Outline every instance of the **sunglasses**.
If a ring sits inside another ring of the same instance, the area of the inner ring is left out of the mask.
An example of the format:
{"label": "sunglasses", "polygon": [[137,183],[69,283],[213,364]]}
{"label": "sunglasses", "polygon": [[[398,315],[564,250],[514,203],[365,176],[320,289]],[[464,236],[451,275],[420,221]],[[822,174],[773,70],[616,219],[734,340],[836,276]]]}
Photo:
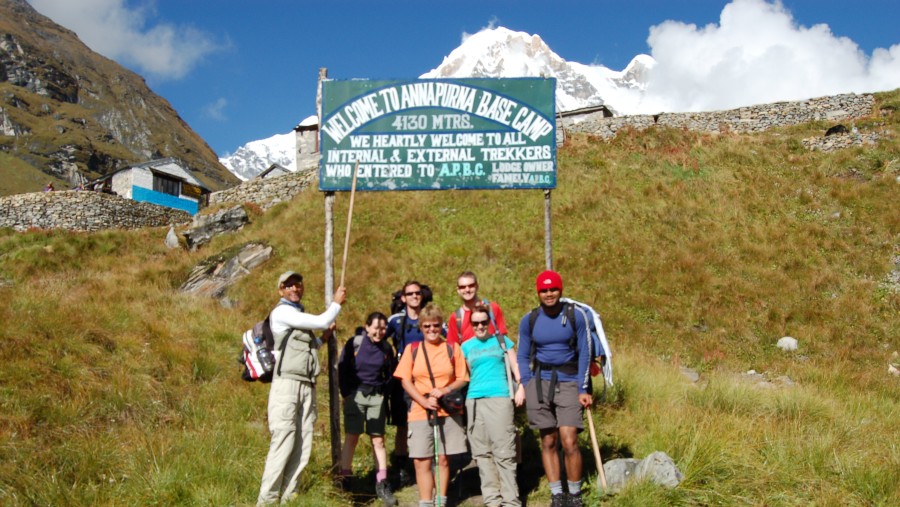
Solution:
{"label": "sunglasses", "polygon": [[407,296],[419,296],[423,293],[420,291],[411,291],[409,292],[405,292],[404,295]]}
{"label": "sunglasses", "polygon": [[471,323],[473,327],[486,327],[488,326],[490,321],[488,320],[482,320],[478,321],[472,320]]}
{"label": "sunglasses", "polygon": [[477,284],[475,283],[471,283],[473,284],[462,285],[458,285],[458,289],[461,290],[468,289],[472,289],[477,287]]}
{"label": "sunglasses", "polygon": [[546,288],[544,289],[540,289],[538,292],[542,294],[544,293],[553,292],[557,292],[561,290],[558,288]]}
{"label": "sunglasses", "polygon": [[439,329],[441,328],[441,324],[435,323],[433,324],[421,324],[421,328],[424,329]]}
{"label": "sunglasses", "polygon": [[303,287],[303,282],[304,281],[300,280],[299,281],[295,281],[283,284],[285,288],[298,288]]}

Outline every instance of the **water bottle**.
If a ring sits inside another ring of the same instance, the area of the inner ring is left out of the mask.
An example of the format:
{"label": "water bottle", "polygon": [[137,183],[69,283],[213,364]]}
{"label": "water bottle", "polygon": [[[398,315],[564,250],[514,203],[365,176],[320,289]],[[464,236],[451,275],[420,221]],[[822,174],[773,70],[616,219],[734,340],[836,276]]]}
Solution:
{"label": "water bottle", "polygon": [[270,372],[273,370],[275,362],[275,358],[273,354],[266,346],[264,338],[260,336],[254,337],[254,343],[258,346],[257,355],[258,359],[265,372]]}

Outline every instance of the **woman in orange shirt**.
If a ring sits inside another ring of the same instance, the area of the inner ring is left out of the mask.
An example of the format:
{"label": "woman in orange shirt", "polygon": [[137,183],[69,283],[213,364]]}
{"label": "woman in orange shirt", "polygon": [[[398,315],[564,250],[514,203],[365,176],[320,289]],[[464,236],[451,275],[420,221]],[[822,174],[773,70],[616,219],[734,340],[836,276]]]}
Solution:
{"label": "woman in orange shirt", "polygon": [[[449,414],[441,405],[440,401],[442,397],[465,386],[469,380],[465,360],[460,347],[447,344],[442,335],[443,315],[436,306],[429,304],[419,314],[419,325],[425,338],[423,342],[410,344],[403,352],[394,376],[401,380],[404,389],[412,400],[408,415],[409,429],[409,456],[413,459],[420,498],[419,507],[432,507],[437,496],[438,505],[446,506],[446,495],[449,478],[449,462],[446,455],[465,453],[467,449],[465,430],[462,413]],[[434,456],[437,456],[437,476],[432,472]],[[440,490],[435,493],[435,482]],[[435,441],[437,435],[437,448]]]}

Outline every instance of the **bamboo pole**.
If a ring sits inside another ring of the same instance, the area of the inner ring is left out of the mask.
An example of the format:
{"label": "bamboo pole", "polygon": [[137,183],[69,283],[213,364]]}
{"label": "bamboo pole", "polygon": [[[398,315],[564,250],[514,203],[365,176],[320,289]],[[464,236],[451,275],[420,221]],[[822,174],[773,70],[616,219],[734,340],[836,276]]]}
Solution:
{"label": "bamboo pole", "polygon": [[592,412],[590,407],[587,407],[587,413],[589,424],[590,436],[595,460],[598,470],[599,483],[604,493],[607,489],[607,484],[602,461],[600,454]]}
{"label": "bamboo pole", "polygon": [[348,257],[349,243],[355,194],[356,189],[359,161],[356,161],[353,174],[347,222],[342,262],[341,277],[339,287],[344,285],[347,261]]}

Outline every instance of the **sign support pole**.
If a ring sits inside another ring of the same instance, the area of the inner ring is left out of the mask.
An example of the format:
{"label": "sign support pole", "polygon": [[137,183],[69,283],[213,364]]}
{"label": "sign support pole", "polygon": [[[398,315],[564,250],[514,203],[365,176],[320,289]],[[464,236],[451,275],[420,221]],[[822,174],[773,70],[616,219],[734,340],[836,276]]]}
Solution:
{"label": "sign support pole", "polygon": [[[327,342],[328,385],[329,397],[330,435],[332,466],[332,474],[336,476],[339,471],[341,451],[340,426],[340,400],[337,369],[338,355],[337,332]],[[325,243],[324,247],[325,263],[325,284],[324,293],[326,306],[333,302],[334,286],[334,251],[333,247],[334,231],[334,212],[335,192],[326,192],[324,205],[325,219]],[[320,68],[318,77],[317,98],[317,110],[320,126],[322,117],[322,82],[327,79],[327,68]]]}
{"label": "sign support pole", "polygon": [[545,239],[545,263],[547,271],[552,269],[552,239],[551,228],[552,224],[551,213],[551,189],[544,190],[544,219],[545,225],[544,229]]}

